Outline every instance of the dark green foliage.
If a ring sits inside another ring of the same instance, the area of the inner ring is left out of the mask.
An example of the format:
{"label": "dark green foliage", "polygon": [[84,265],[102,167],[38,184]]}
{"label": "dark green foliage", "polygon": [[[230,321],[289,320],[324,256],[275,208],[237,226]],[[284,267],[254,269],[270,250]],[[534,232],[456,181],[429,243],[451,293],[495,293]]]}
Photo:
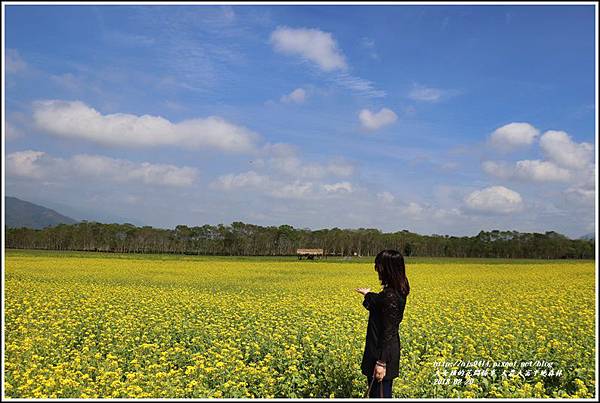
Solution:
{"label": "dark green foliage", "polygon": [[595,244],[593,240],[572,240],[553,231],[543,233],[521,233],[514,231],[482,231],[474,237],[463,237],[434,235],[426,236],[404,231],[384,233],[376,229],[326,229],[314,230],[294,228],[288,225],[266,227],[238,222],[228,225],[189,227],[181,224],[174,229],[161,229],[149,227],[137,227],[131,224],[104,224],[86,221],[71,225],[62,224],[46,229],[6,228],[6,248],[22,249],[70,250],[127,253],[168,253],[198,255],[257,256],[294,256],[297,248],[322,248],[328,256],[373,256],[383,249],[398,249],[408,256],[416,256],[466,258],[471,257],[490,258],[581,259],[595,259]]}

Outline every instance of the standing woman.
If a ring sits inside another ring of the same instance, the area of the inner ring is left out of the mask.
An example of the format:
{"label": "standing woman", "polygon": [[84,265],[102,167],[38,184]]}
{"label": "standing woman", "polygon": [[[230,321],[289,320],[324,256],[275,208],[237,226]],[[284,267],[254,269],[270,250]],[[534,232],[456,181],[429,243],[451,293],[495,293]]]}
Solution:
{"label": "standing woman", "polygon": [[406,303],[406,299],[410,291],[409,283],[405,271],[404,259],[400,252],[393,250],[383,250],[375,257],[375,270],[378,274],[380,282],[383,288],[379,293],[370,292],[370,288],[359,288],[355,290],[364,295],[363,305],[369,312],[365,346],[361,367],[362,373],[368,377],[368,385],[372,385],[370,392],[370,397],[380,397],[380,388],[383,388],[383,397],[392,397],[392,382],[399,374],[400,343],[399,330],[399,325],[402,320]]}

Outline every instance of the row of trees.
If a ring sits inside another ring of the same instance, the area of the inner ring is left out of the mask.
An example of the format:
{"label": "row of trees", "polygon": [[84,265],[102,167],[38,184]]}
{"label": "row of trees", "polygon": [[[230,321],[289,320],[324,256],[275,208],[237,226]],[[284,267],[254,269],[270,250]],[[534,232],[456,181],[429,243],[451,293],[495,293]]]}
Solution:
{"label": "row of trees", "polygon": [[557,259],[561,258],[590,259],[596,258],[594,240],[572,240],[553,231],[543,233],[521,233],[514,231],[501,231],[481,232],[475,237],[463,237],[435,235],[427,236],[412,233],[406,230],[392,233],[384,233],[376,229],[324,229],[318,230],[300,229],[287,225],[265,227],[241,222],[234,222],[230,225],[207,225],[192,227],[180,225],[173,229],[160,229],[147,226],[137,227],[131,224],[104,224],[86,221],[70,225],[63,224],[40,230],[24,228],[6,228],[6,248],[147,253],[163,253],[246,256],[257,255],[294,255],[297,248],[322,248],[327,255],[349,256],[354,254],[372,256],[387,248],[399,250],[407,256],[532,258]]}

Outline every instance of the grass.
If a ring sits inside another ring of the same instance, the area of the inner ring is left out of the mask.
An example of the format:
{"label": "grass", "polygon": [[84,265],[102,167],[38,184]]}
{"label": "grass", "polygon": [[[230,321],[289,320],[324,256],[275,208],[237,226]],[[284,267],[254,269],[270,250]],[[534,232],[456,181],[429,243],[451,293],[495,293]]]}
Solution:
{"label": "grass", "polygon": [[[293,262],[298,260],[297,255],[287,256],[228,256],[152,253],[116,253],[81,251],[66,251],[19,249],[5,249],[5,257],[51,257],[94,258],[126,259],[141,260],[171,260],[194,261],[230,261],[253,262]],[[462,263],[469,264],[545,264],[552,262],[568,261],[577,262],[594,262],[594,260],[587,260],[575,259],[571,260],[527,259],[485,258],[426,257],[425,257],[405,257],[406,264],[458,264]],[[362,256],[358,257],[350,256],[345,257],[335,256],[327,256],[329,257],[312,260],[301,259],[307,264],[322,263],[373,263],[375,256]]]}

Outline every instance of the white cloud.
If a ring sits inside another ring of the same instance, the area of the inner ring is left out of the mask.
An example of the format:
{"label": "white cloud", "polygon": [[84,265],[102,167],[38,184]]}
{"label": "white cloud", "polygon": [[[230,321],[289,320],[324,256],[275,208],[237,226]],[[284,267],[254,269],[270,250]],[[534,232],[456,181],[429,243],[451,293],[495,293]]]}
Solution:
{"label": "white cloud", "polygon": [[138,205],[142,200],[139,196],[131,195],[126,195],[125,197],[124,195],[123,201],[128,204],[134,205]]}
{"label": "white cloud", "polygon": [[260,175],[254,171],[249,171],[235,175],[231,174],[223,175],[217,178],[217,179],[213,184],[214,187],[220,188],[226,190],[231,190],[239,188],[249,187],[259,188],[270,183],[270,179],[266,176]]}
{"label": "white cloud", "polygon": [[[555,205],[557,200],[562,200],[557,207],[559,211],[568,212],[573,215],[584,214],[582,209],[590,209],[595,203],[595,180],[594,145],[587,143],[575,143],[565,131],[546,131],[539,139],[540,148],[547,160],[524,160],[514,163],[486,161],[481,165],[485,172],[493,176],[504,179],[534,182],[560,182],[568,184],[568,188],[560,190],[560,196],[556,193],[552,198]],[[529,135],[521,136],[527,140],[520,143],[523,144],[537,137],[537,130],[528,130]]]}
{"label": "white cloud", "polygon": [[376,89],[373,82],[359,77],[353,76],[345,72],[341,72],[333,77],[333,82],[356,93],[361,96],[369,98],[382,98],[386,96],[386,91]]}
{"label": "white cloud", "polygon": [[514,168],[510,166],[506,163],[500,163],[492,161],[485,161],[482,163],[482,167],[485,172],[490,175],[504,179],[508,179],[513,177],[514,172]]}
{"label": "white cloud", "polygon": [[110,42],[112,46],[139,47],[146,47],[151,46],[156,44],[156,40],[149,36],[133,34],[124,32],[116,31],[107,31],[103,33],[104,39]]}
{"label": "white cloud", "polygon": [[262,154],[266,156],[281,157],[295,156],[297,153],[296,147],[288,143],[265,143],[262,148]]}
{"label": "white cloud", "polygon": [[367,37],[363,37],[360,41],[360,45],[368,52],[370,57],[378,61],[379,57],[379,56],[375,49],[375,41]]}
{"label": "white cloud", "polygon": [[354,166],[347,161],[341,158],[332,158],[326,163],[307,162],[298,157],[298,153],[296,147],[292,145],[284,143],[267,144],[262,147],[262,154],[267,160],[260,160],[260,165],[267,165],[270,171],[276,173],[299,178],[322,178],[328,175],[340,177],[347,177],[353,174],[354,170]]}
{"label": "white cloud", "polygon": [[140,116],[121,113],[103,115],[94,109],[79,101],[48,100],[35,102],[33,116],[35,124],[41,129],[51,134],[62,137],[87,140],[106,145],[135,147],[140,146],[176,146],[188,148],[210,148],[230,152],[250,152],[254,150],[258,135],[246,128],[232,124],[219,117],[214,116],[187,120],[177,123],[173,123],[159,116],[144,115]]}
{"label": "white cloud", "polygon": [[353,165],[341,159],[334,159],[324,166],[325,172],[334,175],[334,176],[345,177],[351,176],[354,172],[355,169]]}
{"label": "white cloud", "polygon": [[312,196],[313,191],[314,187],[313,183],[309,182],[304,182],[297,180],[292,183],[276,185],[270,190],[270,194],[275,197],[287,199],[299,199],[306,198]]}
{"label": "white cloud", "polygon": [[299,56],[315,63],[323,70],[330,71],[347,68],[345,58],[333,37],[330,33],[315,29],[300,28],[296,29],[283,26],[278,28],[272,32],[270,39],[271,43],[276,50],[282,53]]}
{"label": "white cloud", "polygon": [[564,193],[568,201],[574,203],[582,205],[586,205],[592,207],[596,201],[596,191],[593,189],[588,189],[577,187],[569,187]]}
{"label": "white cloud", "polygon": [[456,208],[446,209],[428,204],[422,204],[414,201],[406,202],[398,202],[398,198],[393,195],[390,192],[384,191],[376,194],[377,199],[381,201],[386,207],[387,212],[393,214],[397,214],[398,219],[402,221],[408,220],[413,223],[426,221],[433,217],[436,218],[435,223],[439,225],[441,221],[447,221],[455,218],[461,216],[460,210]]}
{"label": "white cloud", "polygon": [[352,192],[353,190],[352,184],[350,182],[344,181],[345,182],[340,182],[332,184],[324,184],[323,187],[324,188],[326,192],[332,193],[339,192]]}
{"label": "white cloud", "polygon": [[463,215],[459,208],[454,208],[446,209],[442,208],[439,208],[434,210],[433,215],[434,218],[441,220],[453,219],[458,217],[462,217]]}
{"label": "white cloud", "polygon": [[307,95],[306,91],[302,88],[298,88],[294,90],[289,94],[282,96],[280,100],[285,103],[302,103],[306,100],[307,96]]}
{"label": "white cloud", "polygon": [[268,163],[274,170],[279,173],[302,178],[321,178],[330,174],[335,176],[346,177],[351,175],[355,168],[350,164],[343,161],[333,161],[326,164],[312,163],[303,162],[300,158],[293,156],[269,159]]}
{"label": "white cloud", "polygon": [[[300,199],[315,199],[354,192],[355,190],[352,184],[348,181],[329,182],[332,176],[337,177],[348,177],[354,172],[354,166],[342,160],[333,160],[325,164],[313,163],[306,163],[296,156],[295,150],[292,146],[282,143],[264,145],[263,151],[267,156],[266,160],[260,159],[253,162],[260,162],[253,165],[257,169],[235,174],[231,173],[219,176],[209,185],[213,188],[228,191],[240,189],[256,190],[261,194],[277,198]],[[266,173],[260,173],[261,168]]]}
{"label": "white cloud", "polygon": [[429,87],[414,83],[411,90],[408,94],[408,98],[414,100],[414,101],[434,103],[460,94],[461,91],[453,89],[444,89]]}
{"label": "white cloud", "polygon": [[46,172],[40,164],[42,158],[46,155],[44,152],[31,150],[25,150],[27,151],[15,152],[7,155],[6,160],[6,168],[8,172],[14,175],[36,179],[40,179],[45,176]]}
{"label": "white cloud", "polygon": [[574,186],[567,189],[564,193],[568,202],[577,204],[587,206],[593,207],[595,203],[595,197],[596,193],[594,189],[588,189]]}
{"label": "white cloud", "polygon": [[527,180],[540,182],[557,181],[567,181],[570,177],[569,172],[557,166],[550,162],[537,160],[522,160],[516,162],[512,170],[511,176],[516,179],[528,181]]}
{"label": "white cloud", "polygon": [[76,76],[71,73],[64,73],[66,74],[54,75],[50,75],[50,80],[59,86],[73,92],[77,92],[90,85],[89,81],[86,81],[84,78]]}
{"label": "white cloud", "polygon": [[78,174],[89,177],[110,178],[114,181],[119,182],[127,182],[132,181],[146,184],[176,186],[188,186],[192,185],[196,178],[197,172],[196,168],[186,167],[178,167],[173,165],[161,164],[152,164],[147,162],[135,163],[126,160],[118,159],[95,155],[77,155],[71,158],[70,163],[78,170]]}
{"label": "white cloud", "polygon": [[563,182],[571,179],[571,175],[569,171],[557,166],[551,162],[536,160],[525,160],[516,162],[515,173],[517,177],[525,180],[530,179],[536,181],[559,181]]}
{"label": "white cloud", "polygon": [[512,179],[525,181],[546,182],[565,182],[570,180],[572,176],[570,171],[560,167],[549,161],[531,160],[516,161],[515,166],[511,166],[505,163],[499,163],[491,161],[486,161],[482,164],[484,171],[490,175],[504,179]]}
{"label": "white cloud", "polygon": [[27,64],[21,57],[19,53],[16,49],[6,49],[5,56],[5,68],[7,73],[13,74],[18,73],[23,71],[27,68]]}
{"label": "white cloud", "polygon": [[374,113],[367,109],[362,109],[359,113],[359,119],[363,128],[370,131],[373,131],[389,125],[395,122],[398,118],[396,114],[391,110],[387,108],[382,108],[378,113]]}
{"label": "white cloud", "polygon": [[416,218],[421,215],[424,211],[424,207],[423,207],[419,204],[414,202],[410,202],[408,205],[404,206],[403,211],[403,213],[414,218]]}
{"label": "white cloud", "polygon": [[431,102],[435,102],[439,101],[444,93],[441,89],[434,88],[415,85],[408,95],[409,98],[418,101]]}
{"label": "white cloud", "polygon": [[395,196],[389,192],[385,191],[383,192],[377,193],[377,198],[387,204],[391,204],[395,200]]}
{"label": "white cloud", "polygon": [[220,176],[210,184],[210,187],[227,191],[233,191],[241,189],[257,190],[264,194],[277,198],[301,199],[311,196],[313,192],[313,183],[296,180],[292,182],[287,182],[274,179],[268,176],[259,174],[254,171],[249,171],[238,174],[228,174]]}
{"label": "white cloud", "polygon": [[535,139],[539,134],[539,130],[528,123],[514,122],[496,129],[489,137],[489,143],[495,148],[501,151],[510,151],[514,149],[524,147],[532,144]]}
{"label": "white cloud", "polygon": [[328,72],[337,71],[337,73],[329,78],[336,84],[367,98],[379,98],[387,96],[385,91],[376,89],[373,83],[368,80],[348,74],[347,71],[348,66],[346,62],[345,57],[331,33],[325,32],[318,29],[279,27],[271,34],[270,41],[276,51],[286,54],[299,56],[303,59],[316,63],[320,69]]}
{"label": "white cloud", "polygon": [[504,213],[502,214],[516,212],[522,209],[523,205],[523,201],[519,193],[502,186],[493,186],[470,193],[465,199],[466,206],[471,209],[484,212],[495,213]]}
{"label": "white cloud", "polygon": [[152,185],[160,185],[180,187],[189,186],[193,184],[198,174],[196,168],[186,167],[179,167],[165,164],[135,163],[127,160],[110,158],[105,156],[82,154],[66,159],[53,157],[41,151],[28,150],[9,154],[6,163],[8,174],[34,179],[44,179],[70,181],[75,178],[92,179],[117,183],[134,182]]}
{"label": "white cloud", "polygon": [[23,131],[18,127],[7,121],[5,123],[5,136],[6,140],[13,140],[19,138],[23,136]]}
{"label": "white cloud", "polygon": [[540,146],[543,152],[546,157],[562,167],[576,169],[582,169],[593,163],[593,146],[588,143],[575,143],[567,133],[563,131],[553,131],[551,130],[544,133],[540,139]]}

